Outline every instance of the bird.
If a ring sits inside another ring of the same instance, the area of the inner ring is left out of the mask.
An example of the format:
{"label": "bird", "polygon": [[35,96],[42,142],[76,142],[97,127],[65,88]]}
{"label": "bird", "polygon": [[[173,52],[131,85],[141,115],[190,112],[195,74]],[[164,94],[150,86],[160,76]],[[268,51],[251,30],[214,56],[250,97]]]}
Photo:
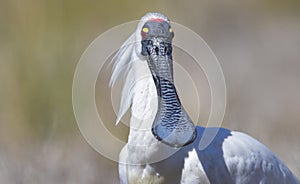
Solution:
{"label": "bird", "polygon": [[[178,183],[187,184],[300,184],[299,180],[283,162],[269,149],[261,143],[247,134],[219,127],[204,127],[194,124],[181,103],[174,84],[172,49],[172,42],[174,35],[170,20],[163,14],[156,12],[149,12],[141,18],[134,33],[124,42],[113,58],[112,74],[109,85],[114,86],[120,78],[125,79],[121,95],[119,111],[117,115],[116,124],[120,122],[125,113],[130,109],[131,114],[130,121],[130,129],[127,143],[122,149],[119,155],[119,176],[121,184],[174,184]],[[218,132],[211,143],[205,149],[198,149],[203,133],[208,130],[212,130]]]}

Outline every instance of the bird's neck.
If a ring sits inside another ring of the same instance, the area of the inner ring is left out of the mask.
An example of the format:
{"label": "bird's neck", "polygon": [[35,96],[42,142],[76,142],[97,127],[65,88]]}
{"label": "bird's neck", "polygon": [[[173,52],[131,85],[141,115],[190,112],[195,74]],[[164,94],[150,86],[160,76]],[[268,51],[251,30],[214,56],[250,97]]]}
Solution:
{"label": "bird's neck", "polygon": [[[142,139],[150,141],[151,140],[155,140],[151,132],[151,127],[157,113],[158,101],[156,89],[150,72],[147,64],[144,60],[139,62],[135,62],[133,67],[135,82],[132,88],[133,93],[132,100],[131,110],[130,129],[128,140],[129,144],[133,145],[137,142],[141,143],[144,141],[139,141]],[[143,144],[148,144],[144,142]]]}

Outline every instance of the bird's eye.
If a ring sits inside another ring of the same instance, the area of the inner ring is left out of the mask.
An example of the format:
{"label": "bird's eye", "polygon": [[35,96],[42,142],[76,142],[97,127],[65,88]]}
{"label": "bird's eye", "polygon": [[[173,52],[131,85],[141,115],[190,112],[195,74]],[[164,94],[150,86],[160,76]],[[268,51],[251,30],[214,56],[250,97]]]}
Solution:
{"label": "bird's eye", "polygon": [[148,33],[149,31],[149,29],[145,27],[142,29],[143,32]]}

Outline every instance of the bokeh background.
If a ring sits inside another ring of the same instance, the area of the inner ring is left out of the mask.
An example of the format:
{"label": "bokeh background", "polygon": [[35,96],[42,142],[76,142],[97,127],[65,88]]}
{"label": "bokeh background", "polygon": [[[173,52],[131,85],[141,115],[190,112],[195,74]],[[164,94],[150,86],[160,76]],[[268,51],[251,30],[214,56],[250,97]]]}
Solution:
{"label": "bokeh background", "polygon": [[[164,13],[173,21],[189,27],[201,36],[210,46],[220,61],[226,80],[228,96],[227,110],[223,124],[224,127],[245,132],[253,136],[265,144],[285,162],[298,177],[300,177],[300,64],[300,1],[296,0],[246,0],[242,1],[234,0],[203,0],[199,1],[193,0],[153,0],[149,1],[133,0],[129,1],[115,0],[88,1],[78,0],[0,0],[0,183],[46,183],[89,183],[118,183],[117,164],[105,158],[91,148],[81,135],[76,123],[72,108],[72,82],[75,69],[81,55],[90,43],[99,35],[108,29],[119,24],[138,19],[149,11],[158,11]],[[112,112],[106,123],[113,124],[116,116]],[[118,131],[121,135],[125,140],[127,131]]]}

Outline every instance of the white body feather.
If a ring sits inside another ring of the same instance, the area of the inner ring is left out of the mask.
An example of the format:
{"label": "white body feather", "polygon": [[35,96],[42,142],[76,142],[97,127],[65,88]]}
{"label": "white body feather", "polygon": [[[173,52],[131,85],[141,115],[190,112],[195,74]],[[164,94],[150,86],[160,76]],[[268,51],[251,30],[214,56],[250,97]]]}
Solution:
{"label": "white body feather", "polygon": [[[267,183],[272,184],[300,184],[298,180],[284,164],[267,148],[256,140],[243,133],[226,130],[221,128],[212,143],[205,149],[201,151],[198,148],[199,144],[204,128],[197,126],[197,138],[193,143],[180,149],[176,150],[161,143],[152,135],[151,128],[157,109],[157,95],[153,80],[146,61],[144,57],[140,55],[140,31],[143,24],[148,20],[152,18],[159,18],[167,20],[166,16],[156,13],[150,13],[143,17],[138,26],[136,33],[131,36],[124,44],[116,55],[114,69],[111,81],[112,86],[125,68],[126,80],[123,89],[119,113],[117,119],[117,124],[131,105],[131,110],[130,131],[127,145],[122,150],[120,154],[119,172],[121,184],[152,183],[167,183],[174,184],[178,183],[187,184],[223,184],[230,183],[252,184],[256,183],[261,184]],[[166,155],[174,153],[166,159],[162,160]]]}

